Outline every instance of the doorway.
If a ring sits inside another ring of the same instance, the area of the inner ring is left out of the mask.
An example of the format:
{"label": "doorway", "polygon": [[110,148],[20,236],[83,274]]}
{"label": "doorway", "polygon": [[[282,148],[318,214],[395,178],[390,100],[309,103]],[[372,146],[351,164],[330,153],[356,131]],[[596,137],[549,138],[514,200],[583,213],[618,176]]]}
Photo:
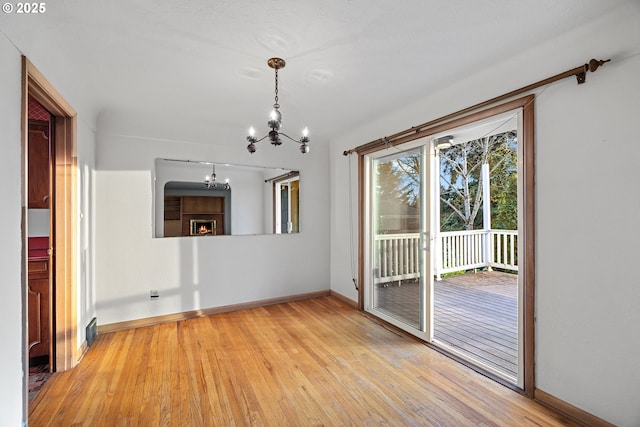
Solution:
{"label": "doorway", "polygon": [[52,151],[54,144],[51,130],[54,125],[51,114],[31,96],[28,100],[28,155],[27,159],[28,193],[27,209],[28,259],[27,283],[29,372],[29,401],[33,400],[49,377],[54,368],[54,350],[55,344],[53,332],[55,315],[52,303],[55,292],[55,284],[52,269],[51,255],[53,248],[50,230],[52,229],[53,217],[51,208],[54,204],[51,190],[54,186],[51,167]]}
{"label": "doorway", "polygon": [[[361,154],[361,176],[363,235],[362,297],[364,309],[384,320],[422,339],[447,354],[506,385],[533,395],[533,258],[533,97],[526,97],[440,126],[405,143]],[[513,220],[507,227],[495,221],[498,213]]]}
{"label": "doorway", "polygon": [[[24,365],[29,366],[29,349],[28,318],[29,314],[27,276],[29,269],[28,260],[29,236],[28,211],[29,202],[28,149],[29,126],[28,119],[28,98],[32,98],[51,114],[52,118],[49,135],[52,139],[50,202],[51,216],[49,242],[45,252],[49,251],[51,279],[56,285],[55,292],[51,299],[52,318],[51,343],[51,369],[58,372],[70,369],[76,365],[82,352],[77,343],[77,287],[76,283],[77,247],[77,186],[77,161],[76,112],[34,66],[23,56],[22,66],[23,76],[21,114],[22,118],[23,176],[23,215],[26,225],[23,230],[23,247],[25,251],[23,266],[23,307],[24,318],[23,345]],[[25,372],[23,384],[24,388],[24,412],[26,417],[28,401],[28,378]]]}
{"label": "doorway", "polygon": [[435,257],[434,316],[434,343],[498,376],[513,385],[522,387],[522,346],[520,330],[522,307],[521,280],[519,276],[518,254],[522,253],[520,234],[522,215],[522,185],[519,179],[519,161],[522,157],[518,142],[522,129],[520,110],[514,110],[450,129],[431,138],[436,160],[433,178],[438,181],[434,188]]}

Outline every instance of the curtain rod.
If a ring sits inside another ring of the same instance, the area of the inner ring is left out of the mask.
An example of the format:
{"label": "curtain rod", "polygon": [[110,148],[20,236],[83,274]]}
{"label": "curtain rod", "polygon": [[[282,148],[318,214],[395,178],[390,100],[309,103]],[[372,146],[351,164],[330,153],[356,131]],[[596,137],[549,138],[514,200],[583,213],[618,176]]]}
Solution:
{"label": "curtain rod", "polygon": [[264,181],[265,183],[277,181],[298,176],[299,176],[299,171],[294,170],[272,178],[266,179]]}
{"label": "curtain rod", "polygon": [[347,156],[355,152],[359,152],[375,148],[380,145],[384,145],[392,143],[413,133],[417,133],[435,125],[445,122],[456,117],[518,95],[568,77],[575,76],[578,84],[586,83],[586,71],[594,72],[605,63],[612,59],[602,60],[591,59],[588,63],[520,88],[455,112],[440,118],[410,128],[392,135],[381,138],[375,140],[344,151],[342,155]]}

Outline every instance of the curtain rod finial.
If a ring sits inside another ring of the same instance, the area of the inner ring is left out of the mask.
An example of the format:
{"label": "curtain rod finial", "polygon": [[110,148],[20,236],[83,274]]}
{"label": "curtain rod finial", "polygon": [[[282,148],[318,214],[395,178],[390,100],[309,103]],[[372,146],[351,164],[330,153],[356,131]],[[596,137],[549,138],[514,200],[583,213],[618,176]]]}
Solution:
{"label": "curtain rod finial", "polygon": [[601,66],[605,63],[611,61],[611,59],[601,60],[592,59],[587,63],[583,65],[583,71],[579,71],[579,72],[575,74],[578,84],[583,84],[586,80],[586,75],[587,71],[594,72]]}
{"label": "curtain rod finial", "polygon": [[601,66],[605,63],[612,61],[610,60],[612,59],[602,60],[591,59],[588,64],[589,70],[590,72],[594,72]]}

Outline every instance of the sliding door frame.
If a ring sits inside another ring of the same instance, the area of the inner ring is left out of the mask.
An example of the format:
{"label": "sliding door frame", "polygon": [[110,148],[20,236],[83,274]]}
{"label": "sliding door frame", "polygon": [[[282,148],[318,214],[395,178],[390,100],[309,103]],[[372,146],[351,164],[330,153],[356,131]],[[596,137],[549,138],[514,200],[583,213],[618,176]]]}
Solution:
{"label": "sliding door frame", "polygon": [[[441,123],[394,141],[393,145],[401,149],[401,144],[409,142],[488,118],[511,110],[522,109],[522,134],[517,142],[522,145],[522,229],[520,235],[523,240],[524,255],[521,259],[522,263],[523,313],[522,317],[523,363],[524,372],[522,389],[470,363],[467,365],[499,382],[532,398],[535,390],[535,193],[535,150],[534,95],[529,95],[472,113],[459,118]],[[367,276],[365,270],[367,249],[365,244],[367,231],[366,182],[366,155],[386,148],[386,145],[358,151],[358,273],[358,309],[365,310],[364,288]],[[463,363],[468,364],[458,358],[455,358]],[[426,342],[428,346],[436,347]]]}

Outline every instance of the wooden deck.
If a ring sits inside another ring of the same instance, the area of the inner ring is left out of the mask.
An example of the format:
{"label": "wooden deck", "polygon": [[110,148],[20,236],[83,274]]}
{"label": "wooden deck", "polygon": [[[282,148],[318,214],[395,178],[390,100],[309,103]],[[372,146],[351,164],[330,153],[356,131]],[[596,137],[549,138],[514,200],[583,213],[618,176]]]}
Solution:
{"label": "wooden deck", "polygon": [[[447,278],[434,282],[434,340],[451,347],[472,359],[497,370],[515,381],[517,375],[517,276],[512,274],[485,271]],[[401,286],[393,285],[378,288],[378,309],[415,327],[419,325],[419,305],[418,284],[414,282],[403,282]]]}

